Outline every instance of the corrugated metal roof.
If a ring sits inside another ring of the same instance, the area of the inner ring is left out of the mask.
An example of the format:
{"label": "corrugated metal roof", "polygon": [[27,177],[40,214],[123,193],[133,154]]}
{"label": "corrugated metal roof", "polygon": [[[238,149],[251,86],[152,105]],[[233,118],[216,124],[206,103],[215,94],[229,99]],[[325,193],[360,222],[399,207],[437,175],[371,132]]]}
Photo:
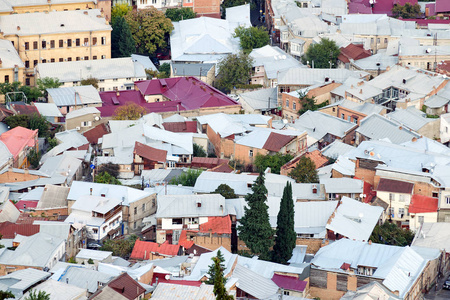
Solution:
{"label": "corrugated metal roof", "polygon": [[239,287],[237,288],[258,299],[263,299],[271,296],[277,293],[279,288],[273,281],[260,275],[239,264],[235,268],[232,277],[238,279]]}
{"label": "corrugated metal roof", "polygon": [[192,300],[215,300],[216,298],[213,292],[213,285],[200,285],[199,287],[179,284],[163,283],[159,283],[156,288],[152,294],[152,299],[157,300],[175,299]]}
{"label": "corrugated metal roof", "polygon": [[440,222],[438,223],[423,223],[421,227],[417,231],[411,246],[417,246],[436,249],[449,251],[450,247],[450,223]]}
{"label": "corrugated metal roof", "polygon": [[[49,300],[78,299],[82,299],[86,296],[87,292],[86,288],[82,288],[69,284],[56,281],[57,280],[49,279],[32,288],[32,290],[39,292],[39,291],[43,291],[50,295]],[[24,296],[25,300],[29,296],[30,290]]]}
{"label": "corrugated metal roof", "polygon": [[65,273],[60,274],[59,272],[55,273],[51,278],[60,282],[64,282],[81,288],[86,289],[91,293],[95,293],[97,291],[99,282],[105,284],[115,277],[105,273],[104,273],[93,270],[88,269],[78,266],[68,266],[65,270],[61,270]]}
{"label": "corrugated metal roof", "polygon": [[55,117],[63,117],[62,113],[60,111],[55,104],[56,103],[42,103],[36,102],[32,104],[38,109],[38,110],[40,114],[44,116]]}
{"label": "corrugated metal roof", "polygon": [[68,187],[52,185],[46,185],[39,201],[36,208],[41,209],[60,208],[68,206],[67,197],[69,193],[70,188]]}
{"label": "corrugated metal roof", "polygon": [[11,291],[17,299],[18,298],[22,297],[24,291],[28,289],[37,283],[44,280],[50,276],[50,273],[35,269],[31,268],[19,270],[0,277],[0,285],[4,291]]}
{"label": "corrugated metal roof", "polygon": [[108,257],[112,256],[112,252],[108,251],[104,251],[87,249],[80,249],[80,250],[76,256],[76,258],[83,259],[91,259],[101,261],[108,258]]}
{"label": "corrugated metal roof", "polygon": [[130,258],[136,259],[145,260],[149,258],[151,253],[155,253],[160,255],[169,256],[176,256],[180,248],[180,245],[176,245],[170,244],[167,241],[162,244],[137,240],[133,248]]}
{"label": "corrugated metal roof", "polygon": [[347,178],[331,178],[327,179],[324,179],[319,183],[324,184],[326,193],[352,193],[359,194],[363,192],[363,187],[364,181],[359,179]]}
{"label": "corrugated metal roof", "polygon": [[[158,203],[158,208],[156,214],[157,218],[195,217],[207,217],[224,216],[226,212],[225,203],[225,198],[219,194],[205,194],[201,195],[158,195],[157,199]],[[198,206],[200,202],[200,207]]]}

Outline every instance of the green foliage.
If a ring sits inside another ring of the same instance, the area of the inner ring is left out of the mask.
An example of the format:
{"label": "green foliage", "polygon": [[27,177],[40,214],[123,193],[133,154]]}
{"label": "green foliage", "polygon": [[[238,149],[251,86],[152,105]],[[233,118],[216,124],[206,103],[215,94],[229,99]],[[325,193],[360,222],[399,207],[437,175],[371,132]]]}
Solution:
{"label": "green foliage", "polygon": [[322,103],[316,105],[316,101],[314,96],[310,97],[306,95],[308,94],[298,92],[300,102],[299,104],[301,108],[298,110],[298,114],[301,115],[308,111],[308,110],[313,111],[315,111],[319,109],[328,105],[329,101],[328,100]]}
{"label": "green foliage", "polygon": [[37,88],[39,89],[42,94],[41,96],[47,97],[48,95],[46,89],[51,88],[56,88],[60,87],[63,83],[60,82],[58,78],[44,77],[45,78],[41,78],[37,79],[36,84]]}
{"label": "green foliage", "polygon": [[114,58],[126,57],[130,57],[136,50],[136,46],[129,26],[124,17],[120,16],[113,19],[115,20],[112,24],[113,29],[111,35],[111,56]]}
{"label": "green foliage", "polygon": [[332,63],[332,68],[337,68],[337,58],[340,54],[340,50],[334,41],[324,38],[320,43],[316,44],[311,44],[303,58],[303,62],[305,63],[309,62],[312,66],[312,61],[314,61],[314,68],[330,68],[330,59]]}
{"label": "green foliage", "polygon": [[315,183],[319,182],[315,164],[314,163],[309,157],[303,156],[302,156],[299,161],[295,168],[288,174],[291,177],[296,180],[297,183]]}
{"label": "green foliage", "polygon": [[87,262],[89,263],[87,264],[94,264],[94,262],[90,257]]}
{"label": "green foliage", "polygon": [[258,89],[263,87],[263,85],[259,84],[237,84],[234,86],[238,89]]}
{"label": "green foliage", "polygon": [[124,258],[124,259],[128,259],[133,249],[135,242],[140,238],[136,235],[130,235],[129,237],[125,239],[113,240],[106,240],[103,245],[99,250],[106,251],[112,251],[114,256],[118,256]]}
{"label": "green foliage", "polygon": [[0,300],[9,299],[14,299],[15,297],[11,292],[7,291],[2,291],[1,289],[0,294]]}
{"label": "green foliage", "polygon": [[215,296],[216,296],[216,300],[232,300],[235,298],[232,296],[228,295],[225,287],[226,279],[223,274],[224,268],[222,264],[221,265],[221,260],[217,257],[213,257],[212,259],[214,262],[215,275],[215,279],[213,283],[214,285],[213,291]]}
{"label": "green foliage", "polygon": [[147,110],[143,107],[135,103],[131,102],[130,102],[117,108],[114,112],[113,119],[116,120],[135,120],[140,119],[143,115],[147,114]]}
{"label": "green foliage", "polygon": [[81,86],[87,86],[91,85],[97,89],[98,89],[99,85],[98,87],[99,80],[96,78],[91,77],[83,79],[80,82]]}
{"label": "green foliage", "polygon": [[196,13],[190,8],[187,7],[183,8],[170,8],[166,10],[165,15],[168,18],[173,22],[177,22],[183,20],[191,19],[196,17]]}
{"label": "green foliage", "polygon": [[28,296],[23,299],[26,300],[50,300],[50,294],[49,294],[44,291],[40,290],[41,291],[34,290],[30,290],[30,292]]}
{"label": "green foliage", "polygon": [[40,114],[34,113],[29,117],[28,128],[32,130],[38,129],[38,133],[39,137],[48,137],[50,133],[49,131],[51,124],[47,121],[45,117],[41,116]]}
{"label": "green foliage", "polygon": [[70,257],[67,262],[70,263],[77,264],[77,262],[75,258],[76,257]]}
{"label": "green foliage", "polygon": [[280,170],[281,166],[282,166],[294,158],[291,154],[285,154],[277,153],[274,155],[268,155],[270,154],[265,155],[257,154],[256,158],[255,156],[254,164],[259,172],[264,172],[269,166],[271,169],[271,173],[280,174]]}
{"label": "green foliage", "polygon": [[111,24],[113,24],[116,18],[120,17],[124,17],[128,12],[132,11],[132,7],[129,5],[124,3],[122,4],[116,4],[112,7],[111,14]]}
{"label": "green foliage", "polygon": [[41,156],[40,152],[35,150],[33,147],[29,152],[27,156],[27,159],[30,164],[36,169],[39,165],[40,160]]}
{"label": "green foliage", "polygon": [[238,54],[229,54],[218,63],[219,74],[214,86],[223,92],[227,93],[237,85],[242,84],[246,85],[249,81],[251,76],[253,59],[246,54],[242,52]]}
{"label": "green foliage", "polygon": [[253,254],[260,255],[260,259],[268,259],[270,254],[270,248],[273,244],[273,238],[274,232],[269,222],[268,207],[266,203],[267,199],[267,190],[264,184],[265,181],[263,172],[262,174],[261,172],[252,186],[252,192],[245,197],[248,207],[244,207],[244,216],[241,218],[239,228],[238,226],[239,237],[249,248]]}
{"label": "green foliage", "polygon": [[105,172],[109,174],[114,177],[118,177],[119,176],[119,172],[120,166],[117,164],[115,164],[110,162],[105,164],[100,165],[98,169],[98,173],[102,173]]}
{"label": "green foliage", "polygon": [[145,53],[149,55],[154,55],[158,49],[166,48],[166,39],[173,29],[173,26],[171,20],[165,17],[164,13],[151,6],[150,8],[130,11],[124,16],[129,26],[135,42],[137,51],[140,53]]}
{"label": "green foliage", "polygon": [[202,172],[202,170],[198,169],[197,170],[189,169],[188,168],[187,172],[183,172],[182,174],[177,177],[171,178],[173,179],[169,183],[175,185],[190,186],[194,186],[197,179],[200,175]]}
{"label": "green foliage", "polygon": [[380,226],[381,225],[376,225],[374,229],[370,238],[371,242],[389,245],[402,246],[407,246],[411,244],[414,238],[414,234],[411,230],[407,229],[403,229],[397,226],[395,223],[386,222]]}
{"label": "green foliage", "polygon": [[292,256],[292,252],[296,245],[296,239],[297,235],[294,229],[294,203],[292,195],[292,186],[290,182],[288,182],[284,189],[282,198],[280,204],[280,209],[277,216],[277,225],[275,243],[273,250],[272,260],[278,263],[287,264],[287,262]]}
{"label": "green foliage", "polygon": [[206,157],[207,155],[204,149],[199,145],[195,143],[193,145],[193,156],[196,157]]}
{"label": "green foliage", "polygon": [[171,67],[169,63],[164,63],[160,65],[159,69],[158,78],[169,78],[171,73]]}
{"label": "green foliage", "polygon": [[421,15],[421,9],[419,4],[411,5],[411,4],[407,2],[402,6],[394,3],[394,7],[392,9],[392,13],[395,17],[400,18],[398,17],[405,19],[411,19],[416,18]]}
{"label": "green foliage", "polygon": [[[220,250],[217,251],[217,255],[216,257],[212,257],[211,259],[213,262],[210,266],[209,264],[209,268],[207,272],[207,279],[204,283],[209,284],[213,285],[216,279],[216,274],[215,262],[214,258],[217,258],[219,262],[220,267],[223,269],[225,269],[225,265],[224,264],[225,260],[223,255]],[[224,284],[225,284],[227,279],[225,277]]]}
{"label": "green foliage", "polygon": [[243,5],[247,3],[247,1],[245,0],[224,0],[221,5],[222,17],[224,20],[226,17],[226,8]]}
{"label": "green foliage", "polygon": [[19,126],[21,127],[28,128],[29,116],[27,115],[12,115],[5,118],[5,123],[12,129]]}
{"label": "green foliage", "polygon": [[255,48],[260,48],[264,46],[269,44],[270,38],[267,30],[263,27],[250,27],[248,28],[239,26],[235,30],[234,37],[240,38],[240,45],[244,52],[248,54]]}
{"label": "green foliage", "polygon": [[50,150],[57,146],[58,144],[58,142],[56,138],[53,138],[49,137],[48,136],[47,141],[49,145],[49,150]]}
{"label": "green foliage", "polygon": [[121,182],[115,177],[106,172],[102,172],[104,173],[99,173],[99,174],[95,176],[95,182],[98,183],[112,184],[117,185],[121,185]]}
{"label": "green foliage", "polygon": [[[43,96],[42,92],[36,87],[32,87],[24,85],[23,85],[19,82],[14,82],[10,83],[0,83],[0,94],[5,95],[10,92],[20,92],[22,93],[12,94],[9,95],[12,101],[23,101],[28,103],[31,101],[36,101],[41,97]],[[23,93],[25,95],[26,99],[23,97]]]}
{"label": "green foliage", "polygon": [[213,193],[222,195],[225,199],[234,199],[239,197],[235,194],[235,190],[226,184],[220,184]]}

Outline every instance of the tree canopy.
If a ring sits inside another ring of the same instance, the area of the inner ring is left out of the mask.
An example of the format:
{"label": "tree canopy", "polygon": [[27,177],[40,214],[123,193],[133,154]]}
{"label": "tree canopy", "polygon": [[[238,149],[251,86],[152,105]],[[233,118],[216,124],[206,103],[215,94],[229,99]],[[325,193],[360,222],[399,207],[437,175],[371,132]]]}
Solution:
{"label": "tree canopy", "polygon": [[91,85],[97,89],[98,89],[99,86],[98,85],[99,80],[96,78],[91,77],[83,79],[80,82],[81,86],[87,86]]}
{"label": "tree canopy", "polygon": [[37,113],[30,115],[12,115],[5,118],[5,122],[11,129],[19,126],[33,130],[38,129],[38,133],[39,137],[49,137],[50,135],[49,128],[50,130],[50,123],[46,119],[46,118]]}
{"label": "tree canopy", "polygon": [[113,253],[112,255],[121,257],[125,259],[128,259],[134,247],[135,243],[139,238],[138,236],[133,234],[134,235],[131,235],[125,239],[111,240],[109,239],[104,242],[102,247],[98,250],[107,251],[112,251]]}
{"label": "tree canopy", "polygon": [[95,176],[95,182],[97,183],[101,183],[117,185],[121,185],[121,183],[117,178],[106,172],[102,172]]}
{"label": "tree canopy", "polygon": [[245,53],[241,52],[238,54],[230,54],[228,55],[218,63],[219,74],[217,79],[215,82],[215,87],[222,91],[226,93],[230,92],[236,85],[244,85],[248,84],[251,76],[253,59]]}
{"label": "tree canopy", "polygon": [[[217,256],[211,258],[211,260],[214,262],[209,265],[207,273],[207,279],[204,283],[213,285],[216,279],[216,274],[219,274],[215,271],[217,271],[214,258],[217,258],[219,262],[220,267],[223,269],[225,269],[225,265],[224,264],[225,260],[223,255],[220,249],[217,252]],[[225,277],[224,280],[224,284],[225,284],[227,280]]]}
{"label": "tree canopy", "polygon": [[43,96],[47,97],[47,94],[46,89],[53,88],[57,88],[64,84],[58,80],[60,79],[57,78],[45,77],[44,78],[40,78],[36,80],[36,85],[41,92],[42,92]]}
{"label": "tree canopy", "polygon": [[270,248],[273,244],[273,237],[274,233],[269,221],[268,206],[266,203],[267,199],[267,190],[265,186],[265,182],[264,173],[260,173],[251,188],[253,193],[247,195],[245,198],[248,207],[244,207],[244,215],[241,219],[238,227],[239,237],[253,253],[259,255],[261,259],[268,259],[270,255]]}
{"label": "tree canopy", "polygon": [[147,114],[147,110],[143,107],[136,104],[132,102],[129,102],[124,105],[117,108],[114,112],[113,120],[135,120],[140,119],[143,115]]}
{"label": "tree canopy", "polygon": [[[0,83],[0,94],[5,95],[8,93],[17,92],[9,95],[12,101],[23,101],[29,103],[32,101],[37,101],[44,95],[38,87],[32,87],[23,85],[19,82],[15,82],[9,83],[3,82],[5,83]],[[25,95],[25,97],[22,96]]]}
{"label": "tree canopy", "polygon": [[170,19],[165,17],[164,13],[151,6],[150,8],[130,11],[125,15],[125,19],[129,26],[135,42],[137,51],[140,53],[145,53],[149,55],[153,55],[160,49],[166,47],[166,39],[174,28]]}
{"label": "tree canopy", "polygon": [[258,154],[255,158],[254,163],[257,168],[258,172],[264,172],[268,167],[271,168],[271,173],[280,174],[280,170],[282,166],[294,158],[291,154],[285,154],[277,153],[273,155],[268,154],[264,155]]}
{"label": "tree canopy", "polygon": [[394,4],[394,7],[392,8],[392,12],[395,17],[400,17],[404,19],[413,19],[419,17],[421,14],[421,10],[420,5],[416,3],[416,4],[412,5],[408,2],[407,2],[402,6],[403,5]]}
{"label": "tree canopy", "polygon": [[111,24],[114,23],[115,19],[119,17],[124,17],[128,12],[132,11],[132,7],[129,5],[125,3],[121,3],[123,4],[116,4],[112,7],[111,14]]}
{"label": "tree canopy", "polygon": [[340,49],[339,48],[334,41],[324,38],[323,38],[320,43],[316,44],[311,44],[306,52],[303,58],[303,62],[305,63],[309,62],[310,65],[312,65],[314,60],[314,68],[330,68],[330,60],[332,64],[332,68],[337,68],[337,59],[340,53]]}
{"label": "tree canopy", "polygon": [[135,40],[134,40],[128,24],[123,16],[117,16],[112,24],[113,29],[111,35],[111,56],[114,58],[126,57],[130,57],[136,50]]}
{"label": "tree canopy", "polygon": [[28,300],[50,300],[50,294],[47,293],[47,292],[40,290],[41,291],[34,290],[30,290],[29,295],[23,299]]}
{"label": "tree canopy", "polygon": [[108,172],[110,175],[114,177],[118,177],[119,175],[119,170],[120,168],[118,164],[113,164],[115,163],[108,162],[108,163],[100,165],[98,169],[98,173]]}
{"label": "tree canopy", "polygon": [[196,157],[207,157],[207,154],[205,150],[199,145],[195,143],[193,145],[193,156]]}
{"label": "tree canopy", "polygon": [[173,179],[169,182],[174,185],[178,185],[180,184],[183,186],[194,186],[197,179],[203,171],[200,169],[195,170],[193,169],[188,169],[188,170],[177,177],[171,178]]}
{"label": "tree canopy", "polygon": [[221,263],[221,260],[217,257],[213,257],[212,259],[214,263],[215,278],[213,283],[214,285],[213,291],[215,296],[216,296],[216,300],[232,300],[235,298],[232,296],[227,294],[227,291],[225,287],[226,279],[223,274],[224,268]]}
{"label": "tree canopy", "polygon": [[269,44],[270,38],[267,30],[263,27],[251,27],[247,28],[238,26],[235,30],[234,37],[238,37],[240,40],[240,45],[244,52],[248,54],[255,48],[260,48],[264,46]]}
{"label": "tree canopy", "polygon": [[386,222],[380,226],[377,224],[374,229],[371,235],[370,240],[375,243],[390,245],[401,246],[407,246],[411,244],[414,238],[414,234],[411,230],[407,229],[403,229],[397,226],[395,223]]}
{"label": "tree canopy", "polygon": [[315,164],[309,157],[303,156],[302,156],[299,161],[295,168],[291,170],[291,171],[288,175],[294,179],[295,179],[297,183],[315,183],[319,182]]}
{"label": "tree canopy", "polygon": [[234,189],[229,186],[230,185],[224,184],[220,184],[213,193],[219,194],[223,196],[226,199],[234,199],[239,197],[235,194],[235,193]]}
{"label": "tree canopy", "polygon": [[329,104],[328,100],[322,103],[318,104],[316,104],[316,100],[314,96],[311,97],[304,93],[299,93],[298,91],[300,109],[298,110],[298,114],[301,115],[308,111],[308,110],[313,111],[315,111]]}
{"label": "tree canopy", "polygon": [[183,8],[168,8],[165,13],[165,16],[171,20],[173,22],[177,22],[183,20],[192,19],[196,17],[196,13],[190,8],[189,7],[185,7]]}

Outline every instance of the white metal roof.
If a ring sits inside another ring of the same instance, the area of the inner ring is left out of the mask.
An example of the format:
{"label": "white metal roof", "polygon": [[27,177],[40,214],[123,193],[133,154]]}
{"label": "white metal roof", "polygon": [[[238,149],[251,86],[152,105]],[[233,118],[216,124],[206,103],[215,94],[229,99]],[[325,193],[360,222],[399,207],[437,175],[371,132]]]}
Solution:
{"label": "white metal roof", "polygon": [[[206,217],[223,216],[226,214],[225,199],[221,194],[203,194],[201,195],[158,195],[158,208],[156,214],[157,218],[166,218],[189,217]],[[198,207],[198,203],[200,203],[201,207]]]}
{"label": "white metal roof", "polygon": [[70,119],[79,117],[84,115],[95,114],[100,114],[100,111],[95,107],[85,107],[83,108],[77,109],[69,112],[69,113],[66,114],[66,119]]}
{"label": "white metal roof", "polygon": [[108,257],[112,256],[112,252],[108,251],[104,251],[87,249],[80,249],[80,250],[76,256],[76,258],[83,259],[91,259],[101,261],[108,258]]}
{"label": "white metal roof", "polygon": [[255,272],[239,264],[235,268],[232,277],[238,279],[239,289],[250,295],[259,299],[263,299],[271,296],[277,293],[279,287],[270,279],[266,278]]}
{"label": "white metal roof", "polygon": [[[57,280],[49,279],[36,286],[31,289],[38,292],[43,291],[49,294],[49,300],[63,300],[82,299],[86,296],[87,292],[86,288],[77,287],[77,286],[69,284],[56,281]],[[29,296],[30,290],[24,296],[25,300]]]}
{"label": "white metal roof", "polygon": [[55,104],[56,103],[44,103],[36,102],[32,104],[37,108],[37,109],[42,116],[55,117],[63,117],[63,115]]}
{"label": "white metal roof", "polygon": [[11,41],[5,39],[1,39],[0,42],[0,55],[2,64],[0,68],[1,69],[11,69],[15,67],[16,65],[20,68],[24,68],[25,66],[13,45],[12,45]]}
{"label": "white metal roof", "polygon": [[203,284],[198,287],[196,286],[192,286],[164,283],[159,283],[156,288],[152,294],[152,299],[157,300],[175,299],[194,300],[202,299],[203,300],[215,300],[216,298],[213,292],[213,285],[209,285]]}

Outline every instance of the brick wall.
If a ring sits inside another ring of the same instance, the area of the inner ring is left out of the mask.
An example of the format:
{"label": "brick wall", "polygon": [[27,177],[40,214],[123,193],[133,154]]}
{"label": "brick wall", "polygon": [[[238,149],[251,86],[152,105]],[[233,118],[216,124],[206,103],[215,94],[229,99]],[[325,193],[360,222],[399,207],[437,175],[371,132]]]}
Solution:
{"label": "brick wall", "polygon": [[41,176],[34,175],[30,174],[26,169],[24,173],[13,172],[12,170],[8,170],[8,171],[2,174],[0,174],[0,183],[17,182],[29,181],[32,180],[39,179]]}
{"label": "brick wall", "polygon": [[316,254],[319,250],[322,247],[328,245],[329,242],[327,240],[324,244],[323,241],[323,239],[305,238],[297,238],[296,243],[296,245],[305,245],[307,246],[307,250],[306,252],[310,254]]}
{"label": "brick wall", "polygon": [[194,236],[193,239],[194,243],[199,246],[209,249],[213,251],[217,249],[222,246],[231,252],[231,239],[230,237],[222,236]]}
{"label": "brick wall", "polygon": [[69,215],[67,206],[64,208],[46,209],[38,210],[36,209],[34,213],[31,214],[34,216],[44,216],[49,218],[49,220],[57,220],[59,215],[65,216]]}

